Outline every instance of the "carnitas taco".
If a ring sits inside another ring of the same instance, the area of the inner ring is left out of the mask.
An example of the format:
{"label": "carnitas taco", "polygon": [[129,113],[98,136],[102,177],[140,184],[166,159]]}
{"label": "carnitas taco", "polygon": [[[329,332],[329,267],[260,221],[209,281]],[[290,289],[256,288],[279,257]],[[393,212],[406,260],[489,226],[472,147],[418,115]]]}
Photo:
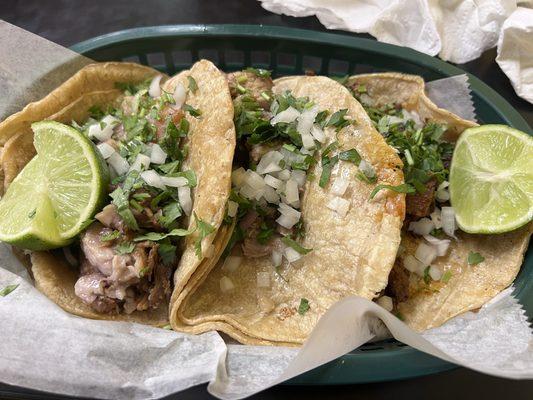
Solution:
{"label": "carnitas taco", "polygon": [[[377,73],[351,76],[345,84],[362,104],[373,123],[389,144],[397,150],[403,162],[406,186],[387,189],[406,191],[406,217],[398,257],[390,275],[386,296],[377,301],[391,309],[413,329],[420,331],[439,326],[454,316],[480,307],[512,283],[520,269],[531,232],[531,206],[524,226],[510,232],[497,234],[471,234],[457,228],[455,212],[450,203],[449,181],[451,162],[455,144],[465,130],[478,126],[475,122],[464,120],[448,111],[439,108],[424,94],[424,81],[420,77],[395,73]],[[501,166],[509,164],[511,172],[515,161],[523,171],[531,171],[533,161],[526,157],[527,151],[519,148],[511,160],[500,161]],[[526,205],[531,195],[532,175],[526,176],[521,188]],[[485,172],[487,183],[500,178],[487,167]],[[484,201],[489,203],[499,196],[499,191],[493,191]],[[483,218],[482,210],[470,210],[475,219]],[[502,160],[506,151],[503,147],[495,149]],[[483,165],[483,161],[471,153],[474,164]],[[505,196],[520,196],[517,191],[507,191]],[[501,225],[507,217],[502,213]],[[471,188],[469,196],[477,193]],[[466,168],[459,166],[456,171]]]}
{"label": "carnitas taco", "polygon": [[371,199],[374,183],[397,186],[404,184],[401,159],[377,131],[362,107],[346,88],[328,77],[288,77],[271,81],[268,71],[250,69],[227,75],[234,101],[236,130],[239,144],[232,176],[233,187],[227,209],[227,221],[236,224],[220,262],[196,269],[195,275],[173,299],[170,317],[174,330],[197,333],[215,329],[225,332],[242,343],[251,344],[296,345],[303,343],[320,317],[335,302],[349,295],[358,295],[372,300],[385,288],[400,241],[400,232],[405,210],[405,194],[383,191]]}
{"label": "carnitas taco", "polygon": [[[232,163],[235,144],[232,101],[225,77],[211,62],[202,60],[172,79],[172,91],[166,91],[167,77],[150,68],[128,63],[101,63],[87,66],[41,101],[29,105],[0,124],[0,141],[3,145],[1,163],[6,192],[0,204],[0,233],[3,240],[28,249],[32,274],[38,289],[68,312],[90,318],[124,320],[164,326],[168,320],[169,301],[172,291],[180,289],[180,279],[187,280],[197,266],[221,252],[219,231],[230,192]],[[11,212],[15,207],[19,215],[18,226],[13,227]],[[74,208],[88,204],[86,213]],[[173,282],[176,267],[180,272],[180,278]]]}

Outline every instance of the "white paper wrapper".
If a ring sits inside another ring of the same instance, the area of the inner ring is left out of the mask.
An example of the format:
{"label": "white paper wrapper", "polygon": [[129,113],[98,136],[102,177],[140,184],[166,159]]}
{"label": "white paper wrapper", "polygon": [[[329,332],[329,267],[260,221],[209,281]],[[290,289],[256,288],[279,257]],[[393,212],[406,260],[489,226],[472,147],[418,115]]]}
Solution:
{"label": "white paper wrapper", "polygon": [[[9,384],[63,394],[110,399],[133,399],[158,398],[201,383],[209,382],[208,391],[221,399],[236,399],[245,397],[332,360],[383,334],[383,322],[397,339],[416,348],[446,360],[493,375],[515,378],[533,378],[533,351],[530,346],[533,336],[523,311],[508,289],[477,313],[469,313],[451,320],[443,326],[420,335],[414,332],[391,314],[370,301],[356,297],[347,298],[333,306],[322,318],[302,348],[259,347],[228,344],[215,332],[193,336],[130,323],[88,320],[67,314],[37,291],[31,284],[27,272],[6,245],[0,244],[0,289],[13,284],[19,285],[11,294],[0,298],[0,380]],[[58,71],[53,64],[61,65],[72,56],[70,52],[32,35],[24,35],[16,28],[20,47],[29,41],[37,58],[51,46],[56,53],[49,66],[41,66],[41,70]],[[450,80],[428,85],[428,93],[439,104],[438,96],[444,91],[451,101],[463,102],[468,91],[465,78],[457,77]],[[17,82],[4,83],[0,75],[0,86],[12,85],[11,93],[17,93]],[[13,64],[12,60],[0,57],[0,72],[4,63]],[[52,79],[49,89],[63,80]],[[0,46],[0,54],[6,55],[5,49]],[[7,26],[0,24],[0,32]]]}

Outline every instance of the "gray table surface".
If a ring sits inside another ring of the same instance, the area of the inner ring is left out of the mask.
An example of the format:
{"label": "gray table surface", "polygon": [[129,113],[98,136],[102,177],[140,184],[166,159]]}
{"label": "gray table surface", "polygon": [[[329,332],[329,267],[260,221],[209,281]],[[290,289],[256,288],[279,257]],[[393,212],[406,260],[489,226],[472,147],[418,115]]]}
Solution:
{"label": "gray table surface", "polygon": [[[239,23],[287,26],[322,31],[326,29],[313,17],[295,18],[273,14],[262,9],[256,0],[84,0],[0,0],[0,18],[62,45],[69,46],[95,36],[127,28],[167,24],[214,23]],[[486,399],[533,399],[533,381],[512,381],[487,376],[462,368],[457,369],[435,375],[393,382],[342,386],[315,387],[279,386],[256,395],[253,399],[322,399],[326,398],[349,399],[381,399],[397,398],[421,399],[430,398],[434,400],[443,399],[481,398]],[[516,96],[508,80],[494,61],[496,53],[494,49],[486,52],[477,60],[459,66],[483,80],[496,90],[522,114],[529,124],[533,127],[533,106]],[[64,398],[0,384],[0,398],[54,399]],[[167,398],[194,400],[211,398],[202,385]]]}

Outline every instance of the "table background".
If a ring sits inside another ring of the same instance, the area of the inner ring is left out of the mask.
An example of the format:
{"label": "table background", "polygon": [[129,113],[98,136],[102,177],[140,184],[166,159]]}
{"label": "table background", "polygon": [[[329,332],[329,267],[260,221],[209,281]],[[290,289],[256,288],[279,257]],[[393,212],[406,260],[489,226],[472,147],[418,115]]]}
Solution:
{"label": "table background", "polygon": [[[256,0],[79,0],[0,0],[0,18],[67,47],[95,36],[118,30],[143,26],[167,24],[216,23],[238,23],[286,26],[326,31],[315,17],[294,18],[272,14],[262,9]],[[500,399],[504,398],[529,399],[533,396],[533,381],[513,381],[490,377],[461,368],[426,377],[393,382],[346,386],[324,387],[278,386],[255,396],[255,400],[286,399],[321,399],[333,397],[339,400],[348,399],[368,399],[399,398],[420,399],[430,397],[434,400],[464,398]],[[508,80],[494,61],[496,53],[494,49],[486,52],[477,60],[459,66],[486,82],[503,96],[522,114],[529,124],[533,127],[533,106],[516,96]],[[0,398],[21,399],[42,399],[44,394],[0,384]],[[167,398],[172,399],[197,400],[210,398],[203,385]],[[46,399],[67,398],[46,395]],[[353,36],[371,37],[368,35],[357,35]]]}

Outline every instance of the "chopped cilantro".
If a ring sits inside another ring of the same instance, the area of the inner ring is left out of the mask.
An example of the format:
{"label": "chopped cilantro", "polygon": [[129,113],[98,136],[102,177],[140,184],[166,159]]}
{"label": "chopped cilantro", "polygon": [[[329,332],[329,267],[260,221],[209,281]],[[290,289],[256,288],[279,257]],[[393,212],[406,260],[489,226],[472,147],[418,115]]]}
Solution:
{"label": "chopped cilantro", "polygon": [[100,235],[100,240],[105,242],[106,241],[111,241],[119,238],[120,236],[120,232],[117,230],[116,230],[111,231],[111,232]]}
{"label": "chopped cilantro", "polygon": [[338,161],[338,156],[335,156],[330,158],[326,156],[322,155],[322,172],[319,181],[319,186],[323,188],[326,186],[330,178],[331,172],[333,168]]}
{"label": "chopped cilantro", "polygon": [[189,89],[192,93],[196,93],[197,89],[198,91],[198,86],[196,81],[192,76],[188,76],[188,83]]}
{"label": "chopped cilantro", "polygon": [[311,249],[305,248],[299,244],[299,243],[287,236],[286,236],[281,239],[281,240],[284,244],[292,248],[298,252],[298,253],[303,255],[307,254],[313,250]]}
{"label": "chopped cilantro", "polygon": [[195,246],[197,258],[202,258],[202,240],[210,234],[215,231],[215,227],[204,221],[198,217],[195,212],[194,215],[196,222],[196,226],[199,232],[199,234]]}
{"label": "chopped cilantro", "polygon": [[265,69],[249,67],[245,69],[246,72],[250,72],[261,78],[269,78],[271,75],[271,71]]}
{"label": "chopped cilantro", "polygon": [[173,236],[182,237],[192,234],[197,228],[192,228],[188,230],[184,229],[176,228],[167,233],[147,232],[149,233],[135,237],[134,240],[136,242],[147,240],[152,241],[159,241],[164,239],[168,237],[175,237]]}
{"label": "chopped cilantro", "polygon": [[310,308],[309,302],[306,298],[302,298],[301,297],[300,302],[298,309],[298,313],[303,316]]}
{"label": "chopped cilantro", "polygon": [[329,119],[325,126],[327,126],[325,127],[331,126],[335,127],[337,132],[351,123],[351,121],[346,119],[345,118],[346,115],[348,110],[346,109],[341,109],[333,114]]}
{"label": "chopped cilantro", "polygon": [[119,255],[132,253],[135,248],[135,244],[132,242],[124,242],[119,244],[115,247],[115,249]]}
{"label": "chopped cilantro", "polygon": [[437,238],[441,238],[445,237],[445,234],[442,228],[437,228],[439,229],[435,229],[431,230],[430,235],[435,237]]}
{"label": "chopped cilantro", "polygon": [[117,187],[109,196],[113,199],[112,202],[117,207],[117,211],[124,221],[128,227],[134,230],[139,230],[139,227],[131,210],[129,207],[129,203],[128,194],[121,187]]}
{"label": "chopped cilantro", "polygon": [[28,213],[28,217],[29,219],[33,219],[35,217],[36,213],[36,209],[33,209],[32,211]]}
{"label": "chopped cilantro", "polygon": [[358,84],[357,91],[358,93],[363,94],[361,93],[366,93],[367,91],[366,86],[362,84],[360,84],[359,86]]}
{"label": "chopped cilantro", "polygon": [[484,261],[486,259],[479,253],[470,251],[467,258],[467,261],[469,265],[475,265],[480,263]]}
{"label": "chopped cilantro", "polygon": [[423,274],[423,280],[426,285],[428,285],[430,284],[432,280],[430,274],[429,275],[430,266],[428,266],[424,269]]}
{"label": "chopped cilantro", "polygon": [[176,259],[176,256],[177,246],[173,245],[169,243],[159,243],[158,252],[159,255],[164,265],[170,265],[174,263]]}
{"label": "chopped cilantro", "polygon": [[164,206],[162,210],[163,214],[159,217],[159,221],[164,228],[169,229],[174,223],[176,219],[182,215],[182,210],[180,205],[178,201],[174,201]]}
{"label": "chopped cilantro", "polygon": [[260,227],[260,232],[257,234],[256,239],[260,244],[264,245],[269,241],[272,236],[274,232],[274,228],[270,227],[264,222],[263,222]]}
{"label": "chopped cilantro", "polygon": [[452,274],[450,270],[446,270],[448,271],[445,271],[440,280],[441,282],[446,283],[449,281],[452,276]]}
{"label": "chopped cilantro", "polygon": [[12,284],[14,285],[9,285],[0,290],[0,296],[3,297],[7,296],[8,295],[16,289],[19,285],[20,284]]}
{"label": "chopped cilantro", "polygon": [[383,189],[386,189],[394,191],[398,193],[405,193],[412,194],[416,192],[415,188],[412,186],[406,183],[395,186],[384,184],[380,184],[376,186],[372,192],[371,191],[370,199],[373,199],[378,192]]}
{"label": "chopped cilantro", "polygon": [[359,164],[361,160],[361,157],[355,148],[342,152],[339,153],[339,159],[341,160],[353,162],[355,164]]}
{"label": "chopped cilantro", "polygon": [[167,330],[172,330],[172,328],[170,324],[163,326],[162,329]]}
{"label": "chopped cilantro", "polygon": [[190,115],[197,118],[201,116],[201,111],[195,108],[188,104],[184,104],[183,107],[182,107],[184,111],[189,112]]}
{"label": "chopped cilantro", "polygon": [[356,174],[356,178],[364,182],[369,184],[373,184],[377,182],[377,176],[374,175],[370,177],[368,176],[364,173],[360,171]]}
{"label": "chopped cilantro", "polygon": [[184,171],[172,173],[167,175],[167,176],[172,177],[182,177],[186,178],[188,182],[188,186],[192,187],[196,187],[197,183],[196,173],[192,170],[186,170],[188,171]]}

